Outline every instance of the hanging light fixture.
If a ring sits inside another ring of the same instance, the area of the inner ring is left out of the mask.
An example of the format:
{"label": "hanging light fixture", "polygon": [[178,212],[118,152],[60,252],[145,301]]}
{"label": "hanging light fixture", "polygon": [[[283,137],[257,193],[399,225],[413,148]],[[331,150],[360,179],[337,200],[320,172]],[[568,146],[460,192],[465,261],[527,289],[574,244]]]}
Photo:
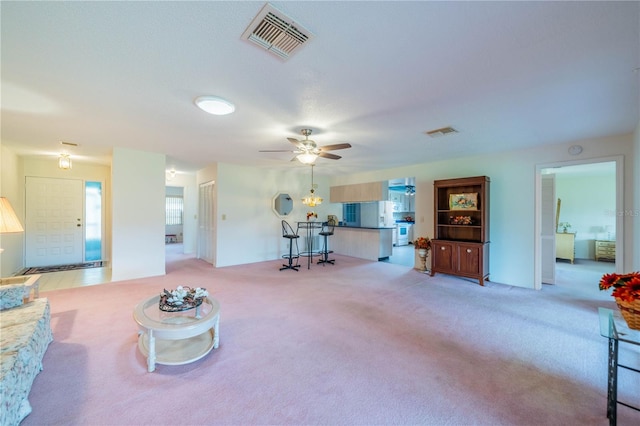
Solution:
{"label": "hanging light fixture", "polygon": [[69,155],[67,154],[60,154],[59,158],[58,163],[59,168],[63,170],[68,170],[72,169],[72,162]]}
{"label": "hanging light fixture", "polygon": [[406,185],[405,190],[405,195],[412,196],[416,195],[415,194],[415,186],[411,185]]}
{"label": "hanging light fixture", "polygon": [[302,199],[302,203],[310,207],[314,207],[321,204],[323,200],[323,199],[315,195],[313,179],[313,170],[314,164],[311,164],[311,185],[310,194]]}

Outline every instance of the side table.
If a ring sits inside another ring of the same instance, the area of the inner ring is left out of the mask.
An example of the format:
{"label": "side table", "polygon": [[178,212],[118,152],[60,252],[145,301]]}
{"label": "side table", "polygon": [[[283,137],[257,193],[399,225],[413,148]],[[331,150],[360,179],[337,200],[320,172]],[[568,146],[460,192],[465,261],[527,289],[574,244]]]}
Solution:
{"label": "side table", "polygon": [[220,305],[218,301],[207,296],[200,306],[196,308],[179,312],[166,312],[159,309],[160,294],[138,304],[133,312],[134,319],[139,327],[139,333],[138,346],[141,353],[147,357],[148,372],[154,372],[155,364],[174,365],[180,365],[196,361],[208,354],[211,350],[219,347],[219,329]]}
{"label": "side table", "polygon": [[600,307],[599,312],[600,334],[609,340],[608,367],[607,404],[607,418],[609,418],[609,424],[613,426],[617,424],[617,405],[619,404],[640,412],[640,407],[629,404],[618,400],[617,390],[618,376],[618,368],[622,368],[636,373],[640,373],[640,369],[632,367],[627,365],[619,364],[618,359],[620,343],[640,346],[640,331],[634,330],[627,327],[623,319],[618,317],[612,310]]}

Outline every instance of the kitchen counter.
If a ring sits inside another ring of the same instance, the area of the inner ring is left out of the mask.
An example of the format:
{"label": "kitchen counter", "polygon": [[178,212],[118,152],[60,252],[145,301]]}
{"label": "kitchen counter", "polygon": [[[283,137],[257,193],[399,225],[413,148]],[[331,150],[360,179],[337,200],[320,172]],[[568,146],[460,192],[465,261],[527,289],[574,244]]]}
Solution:
{"label": "kitchen counter", "polygon": [[336,226],[333,235],[329,240],[330,249],[339,254],[376,261],[385,259],[391,256],[393,248],[393,234],[396,227],[380,227],[376,228],[345,226]]}
{"label": "kitchen counter", "polygon": [[336,228],[340,229],[344,228],[361,229],[395,229],[395,226],[385,227],[368,227],[356,226],[352,226],[346,225],[348,226],[336,226]]}

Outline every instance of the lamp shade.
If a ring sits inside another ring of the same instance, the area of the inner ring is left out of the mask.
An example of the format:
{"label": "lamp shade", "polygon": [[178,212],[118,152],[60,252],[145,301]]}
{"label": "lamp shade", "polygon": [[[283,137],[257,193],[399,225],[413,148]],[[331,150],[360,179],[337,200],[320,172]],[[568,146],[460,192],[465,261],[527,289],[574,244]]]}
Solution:
{"label": "lamp shade", "polygon": [[11,205],[8,200],[4,197],[0,197],[0,233],[12,233],[23,232],[24,230],[13,209]]}

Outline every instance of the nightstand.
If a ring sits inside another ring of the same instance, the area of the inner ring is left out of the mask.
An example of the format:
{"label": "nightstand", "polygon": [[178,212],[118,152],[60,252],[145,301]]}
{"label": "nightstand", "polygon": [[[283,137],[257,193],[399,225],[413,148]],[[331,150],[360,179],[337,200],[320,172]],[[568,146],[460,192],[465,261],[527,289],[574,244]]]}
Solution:
{"label": "nightstand", "polygon": [[611,241],[595,240],[595,260],[598,261],[602,260],[611,261],[615,262],[615,253],[616,249],[615,245],[615,241]]}

